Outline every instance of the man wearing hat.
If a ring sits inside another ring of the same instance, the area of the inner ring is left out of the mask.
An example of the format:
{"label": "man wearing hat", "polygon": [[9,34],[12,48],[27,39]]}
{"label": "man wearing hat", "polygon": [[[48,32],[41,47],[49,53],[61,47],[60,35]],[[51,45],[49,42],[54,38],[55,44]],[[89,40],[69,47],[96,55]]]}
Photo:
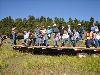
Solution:
{"label": "man wearing hat", "polygon": [[54,39],[54,46],[57,46],[58,47],[59,36],[58,32],[59,34],[59,30],[57,26],[56,25],[55,23],[53,26]]}
{"label": "man wearing hat", "polygon": [[78,25],[77,31],[78,30],[80,40],[84,39],[83,38],[84,28],[81,24],[80,22]]}
{"label": "man wearing hat", "polygon": [[11,36],[12,40],[12,45],[16,45],[17,34],[16,33],[16,27],[14,27],[13,29],[12,27],[12,32]]}
{"label": "man wearing hat", "polygon": [[49,40],[51,37],[52,29],[49,25],[47,28],[47,34]]}
{"label": "man wearing hat", "polygon": [[56,25],[55,23],[53,26],[53,33],[58,33],[59,31],[59,30]]}
{"label": "man wearing hat", "polygon": [[59,29],[61,39],[62,41],[62,37],[64,33],[64,26],[61,26]]}

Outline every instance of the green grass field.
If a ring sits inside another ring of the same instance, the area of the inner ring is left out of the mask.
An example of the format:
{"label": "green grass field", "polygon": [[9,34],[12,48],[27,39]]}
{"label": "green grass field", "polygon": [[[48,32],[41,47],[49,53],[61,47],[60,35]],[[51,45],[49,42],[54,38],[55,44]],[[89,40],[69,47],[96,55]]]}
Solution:
{"label": "green grass field", "polygon": [[59,56],[42,55],[34,55],[33,53],[33,55],[29,53],[23,53],[13,50],[11,46],[9,45],[3,45],[0,49],[0,75],[100,75],[100,57],[96,57],[90,56],[84,58],[80,58],[76,56],[59,55]]}

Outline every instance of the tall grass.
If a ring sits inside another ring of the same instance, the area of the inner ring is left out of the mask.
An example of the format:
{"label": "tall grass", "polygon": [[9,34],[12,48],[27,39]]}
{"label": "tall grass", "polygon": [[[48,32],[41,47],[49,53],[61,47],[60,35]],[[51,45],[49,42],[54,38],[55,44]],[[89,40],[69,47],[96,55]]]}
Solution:
{"label": "tall grass", "polygon": [[59,55],[59,56],[42,55],[34,55],[27,53],[21,53],[12,49],[13,48],[9,45],[4,45],[0,50],[0,74],[3,75],[100,75],[100,59],[99,57],[95,57],[89,56],[85,58],[79,58],[76,56]]}

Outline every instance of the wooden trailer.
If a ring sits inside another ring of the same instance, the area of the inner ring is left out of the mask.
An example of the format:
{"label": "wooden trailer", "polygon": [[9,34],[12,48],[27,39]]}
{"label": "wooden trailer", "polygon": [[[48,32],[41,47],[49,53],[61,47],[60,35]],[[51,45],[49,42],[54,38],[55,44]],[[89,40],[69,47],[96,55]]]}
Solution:
{"label": "wooden trailer", "polygon": [[86,54],[100,54],[100,47],[98,48],[90,47],[92,48],[80,47],[61,47],[47,46],[49,47],[43,46],[29,46],[29,47],[21,45],[17,45],[13,46],[14,51],[15,50],[18,50],[24,52],[29,52],[35,54],[48,54],[52,55],[61,54],[74,55],[78,55],[83,54],[81,55]]}

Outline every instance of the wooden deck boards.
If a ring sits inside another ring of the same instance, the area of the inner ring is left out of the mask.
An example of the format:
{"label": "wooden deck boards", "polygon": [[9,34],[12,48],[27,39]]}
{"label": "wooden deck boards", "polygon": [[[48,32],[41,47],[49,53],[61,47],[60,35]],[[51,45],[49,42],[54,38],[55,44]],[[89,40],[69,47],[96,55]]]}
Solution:
{"label": "wooden deck boards", "polygon": [[74,55],[76,55],[80,53],[93,54],[100,54],[100,47],[98,48],[90,47],[92,48],[80,47],[61,47],[47,46],[49,47],[43,46],[29,46],[29,47],[21,45],[17,45],[13,46],[13,49],[16,50],[23,52],[28,52],[34,54],[45,54],[49,55],[47,54],[54,55],[59,54],[57,55],[61,54]]}
{"label": "wooden deck boards", "polygon": [[39,48],[46,49],[50,48],[51,49],[55,49],[59,50],[66,49],[74,49],[75,51],[80,50],[93,50],[100,51],[100,47],[98,48],[90,47],[92,48],[80,47],[60,47],[48,46],[49,47],[43,46],[31,46],[27,47],[22,45],[14,45],[13,48],[25,48],[23,47],[30,49]]}

